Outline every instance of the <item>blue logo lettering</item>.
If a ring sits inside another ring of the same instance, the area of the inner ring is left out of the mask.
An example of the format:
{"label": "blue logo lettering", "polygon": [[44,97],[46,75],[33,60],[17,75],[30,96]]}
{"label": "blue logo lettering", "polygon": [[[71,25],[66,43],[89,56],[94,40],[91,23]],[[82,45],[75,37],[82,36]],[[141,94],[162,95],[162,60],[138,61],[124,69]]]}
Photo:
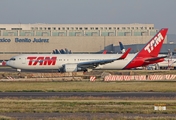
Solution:
{"label": "blue logo lettering", "polygon": [[34,38],[33,42],[40,43],[49,43],[49,39],[44,39],[38,38],[40,39]]}
{"label": "blue logo lettering", "polygon": [[27,43],[31,42],[31,39],[25,38],[23,39],[15,38],[15,42],[29,42]]}
{"label": "blue logo lettering", "polygon": [[[15,42],[18,43],[32,43],[30,42],[37,43],[49,43],[49,39],[35,38],[34,38],[33,42],[31,39],[27,38],[15,38]],[[2,42],[7,43],[11,42],[11,39],[1,38],[0,39],[0,44]]]}
{"label": "blue logo lettering", "polygon": [[11,42],[11,39],[7,39],[4,38],[0,39],[0,42]]}

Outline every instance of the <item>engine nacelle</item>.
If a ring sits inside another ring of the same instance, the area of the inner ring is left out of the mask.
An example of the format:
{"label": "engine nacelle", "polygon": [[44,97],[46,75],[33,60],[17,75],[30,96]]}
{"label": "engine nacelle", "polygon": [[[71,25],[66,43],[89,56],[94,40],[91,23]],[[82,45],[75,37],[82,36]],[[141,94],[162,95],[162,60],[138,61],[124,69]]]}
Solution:
{"label": "engine nacelle", "polygon": [[67,64],[63,65],[63,72],[77,72],[78,70],[77,64]]}
{"label": "engine nacelle", "polygon": [[66,64],[62,66],[62,67],[58,69],[58,72],[73,72],[82,71],[86,72],[88,70],[85,68],[86,69],[78,67],[77,64],[73,64],[75,63],[71,64]]}

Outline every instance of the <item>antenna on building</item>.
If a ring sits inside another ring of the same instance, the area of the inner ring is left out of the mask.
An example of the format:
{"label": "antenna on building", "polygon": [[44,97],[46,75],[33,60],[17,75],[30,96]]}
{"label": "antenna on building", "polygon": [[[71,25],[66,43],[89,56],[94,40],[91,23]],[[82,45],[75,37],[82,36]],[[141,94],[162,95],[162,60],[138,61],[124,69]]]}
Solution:
{"label": "antenna on building", "polygon": [[20,30],[21,28],[21,21],[19,20]]}

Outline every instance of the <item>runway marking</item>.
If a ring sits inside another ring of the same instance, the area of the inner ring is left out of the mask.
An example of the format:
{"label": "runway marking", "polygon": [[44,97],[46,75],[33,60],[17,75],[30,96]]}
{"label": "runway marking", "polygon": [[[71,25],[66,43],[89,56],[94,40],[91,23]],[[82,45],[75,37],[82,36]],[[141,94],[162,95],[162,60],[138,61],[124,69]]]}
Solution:
{"label": "runway marking", "polygon": [[[101,99],[97,100],[99,99],[95,100],[87,100],[89,99],[85,100],[79,100],[81,99],[77,100],[78,99],[71,100],[73,99],[67,100],[68,99],[62,100],[45,100],[39,99],[27,100],[29,99],[24,100],[23,98],[15,99],[14,100],[10,99],[6,98],[8,99],[0,99],[0,102],[19,102],[17,103],[26,102],[74,102],[78,103],[85,102],[91,102],[95,103],[106,102],[106,103],[111,102],[136,102],[140,103],[143,102],[150,102],[148,103],[156,102],[156,100],[129,100],[131,99],[125,100],[127,99],[123,100],[113,100],[115,99],[111,100],[103,100]],[[166,103],[171,102],[176,102],[175,100],[157,100],[157,102],[168,102]]]}

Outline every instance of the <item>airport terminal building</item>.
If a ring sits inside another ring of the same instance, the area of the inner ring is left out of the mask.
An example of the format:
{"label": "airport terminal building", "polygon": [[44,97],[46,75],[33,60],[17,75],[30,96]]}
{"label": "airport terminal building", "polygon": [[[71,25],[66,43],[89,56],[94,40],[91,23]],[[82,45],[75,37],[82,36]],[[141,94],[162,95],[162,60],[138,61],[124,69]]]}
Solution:
{"label": "airport terminal building", "polygon": [[[1,43],[0,52],[0,59],[5,60],[9,59],[13,56],[20,54],[25,54],[30,53],[35,54],[35,53],[39,54],[50,53],[55,49],[62,49],[66,48],[74,53],[96,53],[102,51],[106,49],[109,51],[114,51],[113,46],[117,46],[120,40],[124,45],[135,44],[144,44],[150,40],[159,30],[154,28],[154,24],[0,24],[0,45]],[[165,43],[167,43],[167,39],[166,37]]]}

